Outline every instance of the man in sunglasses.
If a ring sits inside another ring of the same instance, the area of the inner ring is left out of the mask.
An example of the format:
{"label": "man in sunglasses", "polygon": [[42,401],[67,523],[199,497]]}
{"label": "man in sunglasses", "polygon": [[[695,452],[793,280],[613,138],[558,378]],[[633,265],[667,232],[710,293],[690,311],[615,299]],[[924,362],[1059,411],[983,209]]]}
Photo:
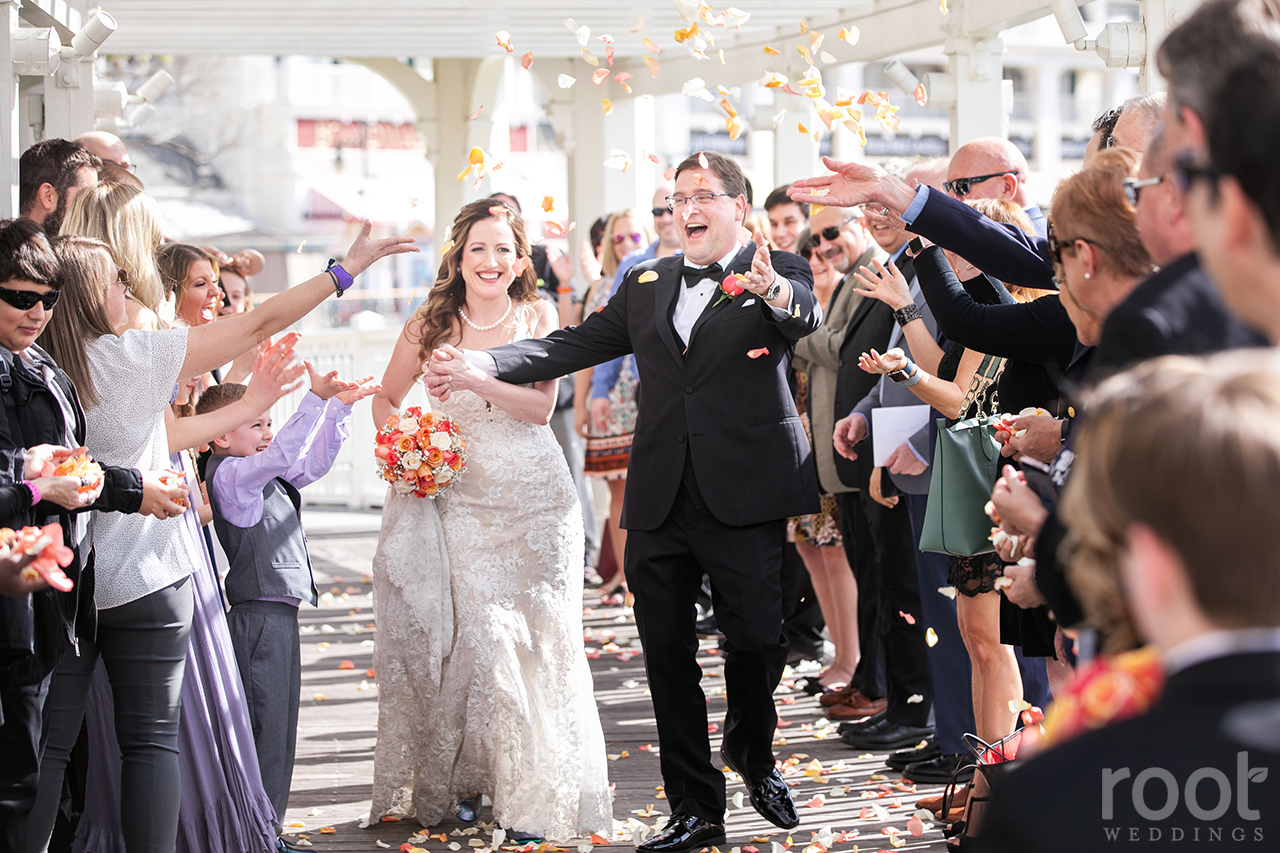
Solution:
{"label": "man in sunglasses", "polygon": [[1186,198],[1179,191],[1174,177],[1175,161],[1163,127],[1157,124],[1146,148],[1138,177],[1124,179],[1126,196],[1135,209],[1135,220],[1142,243],[1159,269],[1137,287],[1107,316],[1092,364],[1092,380],[1097,381],[1139,361],[1170,354],[1195,355],[1224,349],[1262,345],[1262,339],[1230,314],[1195,253],[1195,237],[1186,214]]}
{"label": "man in sunglasses", "polygon": [[1228,76],[1214,99],[1207,126],[1208,161],[1198,160],[1198,155],[1186,155],[1177,161],[1174,175],[1185,193],[1187,210],[1201,255],[1229,308],[1263,332],[1273,345],[1280,344],[1280,168],[1277,164],[1274,145],[1280,128],[1280,49],[1258,56]]}
{"label": "man in sunglasses", "polygon": [[[948,167],[947,179],[943,186],[948,195],[959,200],[974,199],[1011,199],[1026,211],[1038,233],[1043,237],[1046,228],[1044,215],[1038,206],[1030,202],[1025,185],[1028,168],[1025,157],[1017,147],[1007,140],[996,137],[986,137],[974,140],[960,147],[953,156]],[[926,200],[920,200],[916,211],[904,211],[904,221],[910,223],[924,206]]]}

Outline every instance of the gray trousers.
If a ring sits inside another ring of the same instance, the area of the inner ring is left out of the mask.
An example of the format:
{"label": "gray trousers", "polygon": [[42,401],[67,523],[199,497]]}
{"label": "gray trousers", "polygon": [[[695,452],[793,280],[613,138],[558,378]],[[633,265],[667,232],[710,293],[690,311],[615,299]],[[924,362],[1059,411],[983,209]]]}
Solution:
{"label": "gray trousers", "polygon": [[288,802],[295,758],[301,682],[300,641],[298,625],[298,608],[285,603],[266,601],[250,601],[231,606],[227,617],[230,636],[244,688],[260,771],[265,791],[276,812],[277,833],[281,830]]}
{"label": "gray trousers", "polygon": [[96,643],[81,642],[78,657],[70,647],[54,673],[44,710],[44,742],[37,799],[30,820],[27,845],[29,852],[46,849],[54,824],[66,766],[83,722],[91,677],[101,656],[113,691],[115,728],[122,757],[121,782],[121,821],[127,853],[172,853],[175,847],[181,796],[178,747],[181,696],[194,604],[190,577],[124,605],[99,611]]}

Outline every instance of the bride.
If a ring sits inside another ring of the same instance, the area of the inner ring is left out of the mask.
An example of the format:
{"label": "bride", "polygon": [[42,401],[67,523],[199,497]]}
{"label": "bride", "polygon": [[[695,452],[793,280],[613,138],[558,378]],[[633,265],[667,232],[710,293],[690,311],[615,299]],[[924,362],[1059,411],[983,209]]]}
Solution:
{"label": "bride", "polygon": [[[555,405],[556,381],[520,387],[501,382],[462,364],[444,401],[432,400],[434,411],[457,420],[467,444],[466,470],[434,500],[388,493],[373,570],[378,638],[374,656],[380,693],[371,823],[385,816],[412,817],[425,827],[435,825],[456,806],[464,822],[478,819],[482,794],[491,797],[494,817],[513,840],[573,838],[611,830],[611,812],[604,743],[581,639],[583,532],[576,492],[561,450],[547,424]],[[397,411],[434,348],[445,346],[484,349],[524,338],[544,336],[559,326],[553,306],[535,295],[536,283],[522,220],[505,206],[484,199],[464,206],[453,225],[437,279],[424,305],[405,323],[372,410],[378,426]]]}

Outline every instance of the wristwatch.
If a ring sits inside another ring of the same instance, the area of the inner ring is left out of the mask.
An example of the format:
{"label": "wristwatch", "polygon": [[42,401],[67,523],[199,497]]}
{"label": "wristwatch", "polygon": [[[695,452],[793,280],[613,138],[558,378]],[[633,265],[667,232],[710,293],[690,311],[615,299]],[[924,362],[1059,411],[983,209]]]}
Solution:
{"label": "wristwatch", "polygon": [[353,284],[353,278],[336,260],[331,258],[325,270],[331,277],[334,281],[336,296],[340,298]]}
{"label": "wristwatch", "polygon": [[919,373],[919,367],[912,362],[908,362],[908,365],[902,369],[888,373],[887,376],[896,383],[903,383]]}
{"label": "wristwatch", "polygon": [[775,281],[766,291],[763,296],[763,297],[766,302],[770,302],[777,298],[780,294],[782,289],[782,284],[775,276]]}
{"label": "wristwatch", "polygon": [[913,303],[896,310],[894,313],[894,318],[899,326],[904,326],[911,321],[922,318],[922,314],[918,305]]}

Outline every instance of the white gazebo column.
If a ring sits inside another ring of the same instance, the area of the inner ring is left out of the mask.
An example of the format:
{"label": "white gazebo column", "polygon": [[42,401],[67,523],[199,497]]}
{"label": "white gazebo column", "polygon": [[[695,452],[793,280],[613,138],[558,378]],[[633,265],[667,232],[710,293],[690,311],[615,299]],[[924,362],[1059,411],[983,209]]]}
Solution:
{"label": "white gazebo column", "polygon": [[3,43],[0,47],[0,72],[3,76],[3,84],[0,88],[0,135],[3,140],[4,156],[0,156],[0,185],[6,188],[0,200],[0,217],[11,218],[18,216],[19,112],[18,105],[18,80],[14,62],[14,36],[19,26],[19,11],[20,3],[15,0],[0,0],[0,12],[5,22]]}
{"label": "white gazebo column", "polygon": [[51,77],[46,79],[43,89],[44,119],[43,138],[71,139],[94,129],[94,63],[92,59],[64,59]]}
{"label": "white gazebo column", "polygon": [[1061,164],[1061,91],[1062,69],[1055,65],[1043,65],[1035,71],[1036,96],[1035,101],[1035,143],[1034,158],[1036,171],[1056,174]]}
{"label": "white gazebo column", "polygon": [[[785,109],[786,113],[781,120],[775,132],[773,150],[775,186],[793,182],[800,178],[810,177],[822,173],[819,151],[819,143],[814,141],[811,135],[800,134],[797,124],[803,122],[810,131],[820,128],[825,133],[825,126],[812,110],[810,98],[791,95],[775,90],[774,103],[774,115]],[[773,188],[759,188],[763,194]],[[757,203],[762,205],[764,198],[758,198]]]}
{"label": "white gazebo column", "polygon": [[474,178],[461,181],[456,180],[457,174],[466,168],[471,147],[475,144],[487,149],[491,122],[486,120],[482,127],[473,128],[468,120],[475,108],[472,104],[475,85],[479,76],[481,59],[438,59],[433,62],[435,107],[428,143],[428,156],[435,168],[435,225],[436,241],[441,247],[447,239],[447,231],[463,204],[480,197],[484,183],[479,190],[474,188]]}
{"label": "white gazebo column", "polygon": [[1145,61],[1141,67],[1139,78],[1139,91],[1148,92],[1166,89],[1165,83],[1158,73],[1155,62],[1157,48],[1169,31],[1173,29],[1201,4],[1204,0],[1139,0],[1139,18],[1144,26]]}
{"label": "white gazebo column", "polygon": [[1011,86],[1004,86],[1002,55],[1004,51],[1003,42],[994,34],[978,34],[947,39],[945,50],[949,57],[949,71],[955,86],[955,103],[950,110],[950,150],[953,154],[960,146],[973,139],[990,136],[1007,137],[1009,113],[1012,105]]}
{"label": "white gazebo column", "polygon": [[[600,213],[632,208],[642,211],[649,210],[653,192],[656,185],[654,164],[646,158],[655,148],[654,122],[655,118],[654,99],[650,96],[630,97],[618,90],[618,100],[611,99],[612,113],[606,117],[603,113],[603,98],[610,93],[589,85],[577,94],[587,102],[582,112],[590,115],[594,103],[594,120],[601,123],[605,158],[614,150],[625,151],[634,161],[626,172],[603,166],[603,159],[595,165],[603,171],[599,202]],[[591,222],[579,221],[579,227],[589,226]],[[574,89],[583,85],[580,81]]]}

